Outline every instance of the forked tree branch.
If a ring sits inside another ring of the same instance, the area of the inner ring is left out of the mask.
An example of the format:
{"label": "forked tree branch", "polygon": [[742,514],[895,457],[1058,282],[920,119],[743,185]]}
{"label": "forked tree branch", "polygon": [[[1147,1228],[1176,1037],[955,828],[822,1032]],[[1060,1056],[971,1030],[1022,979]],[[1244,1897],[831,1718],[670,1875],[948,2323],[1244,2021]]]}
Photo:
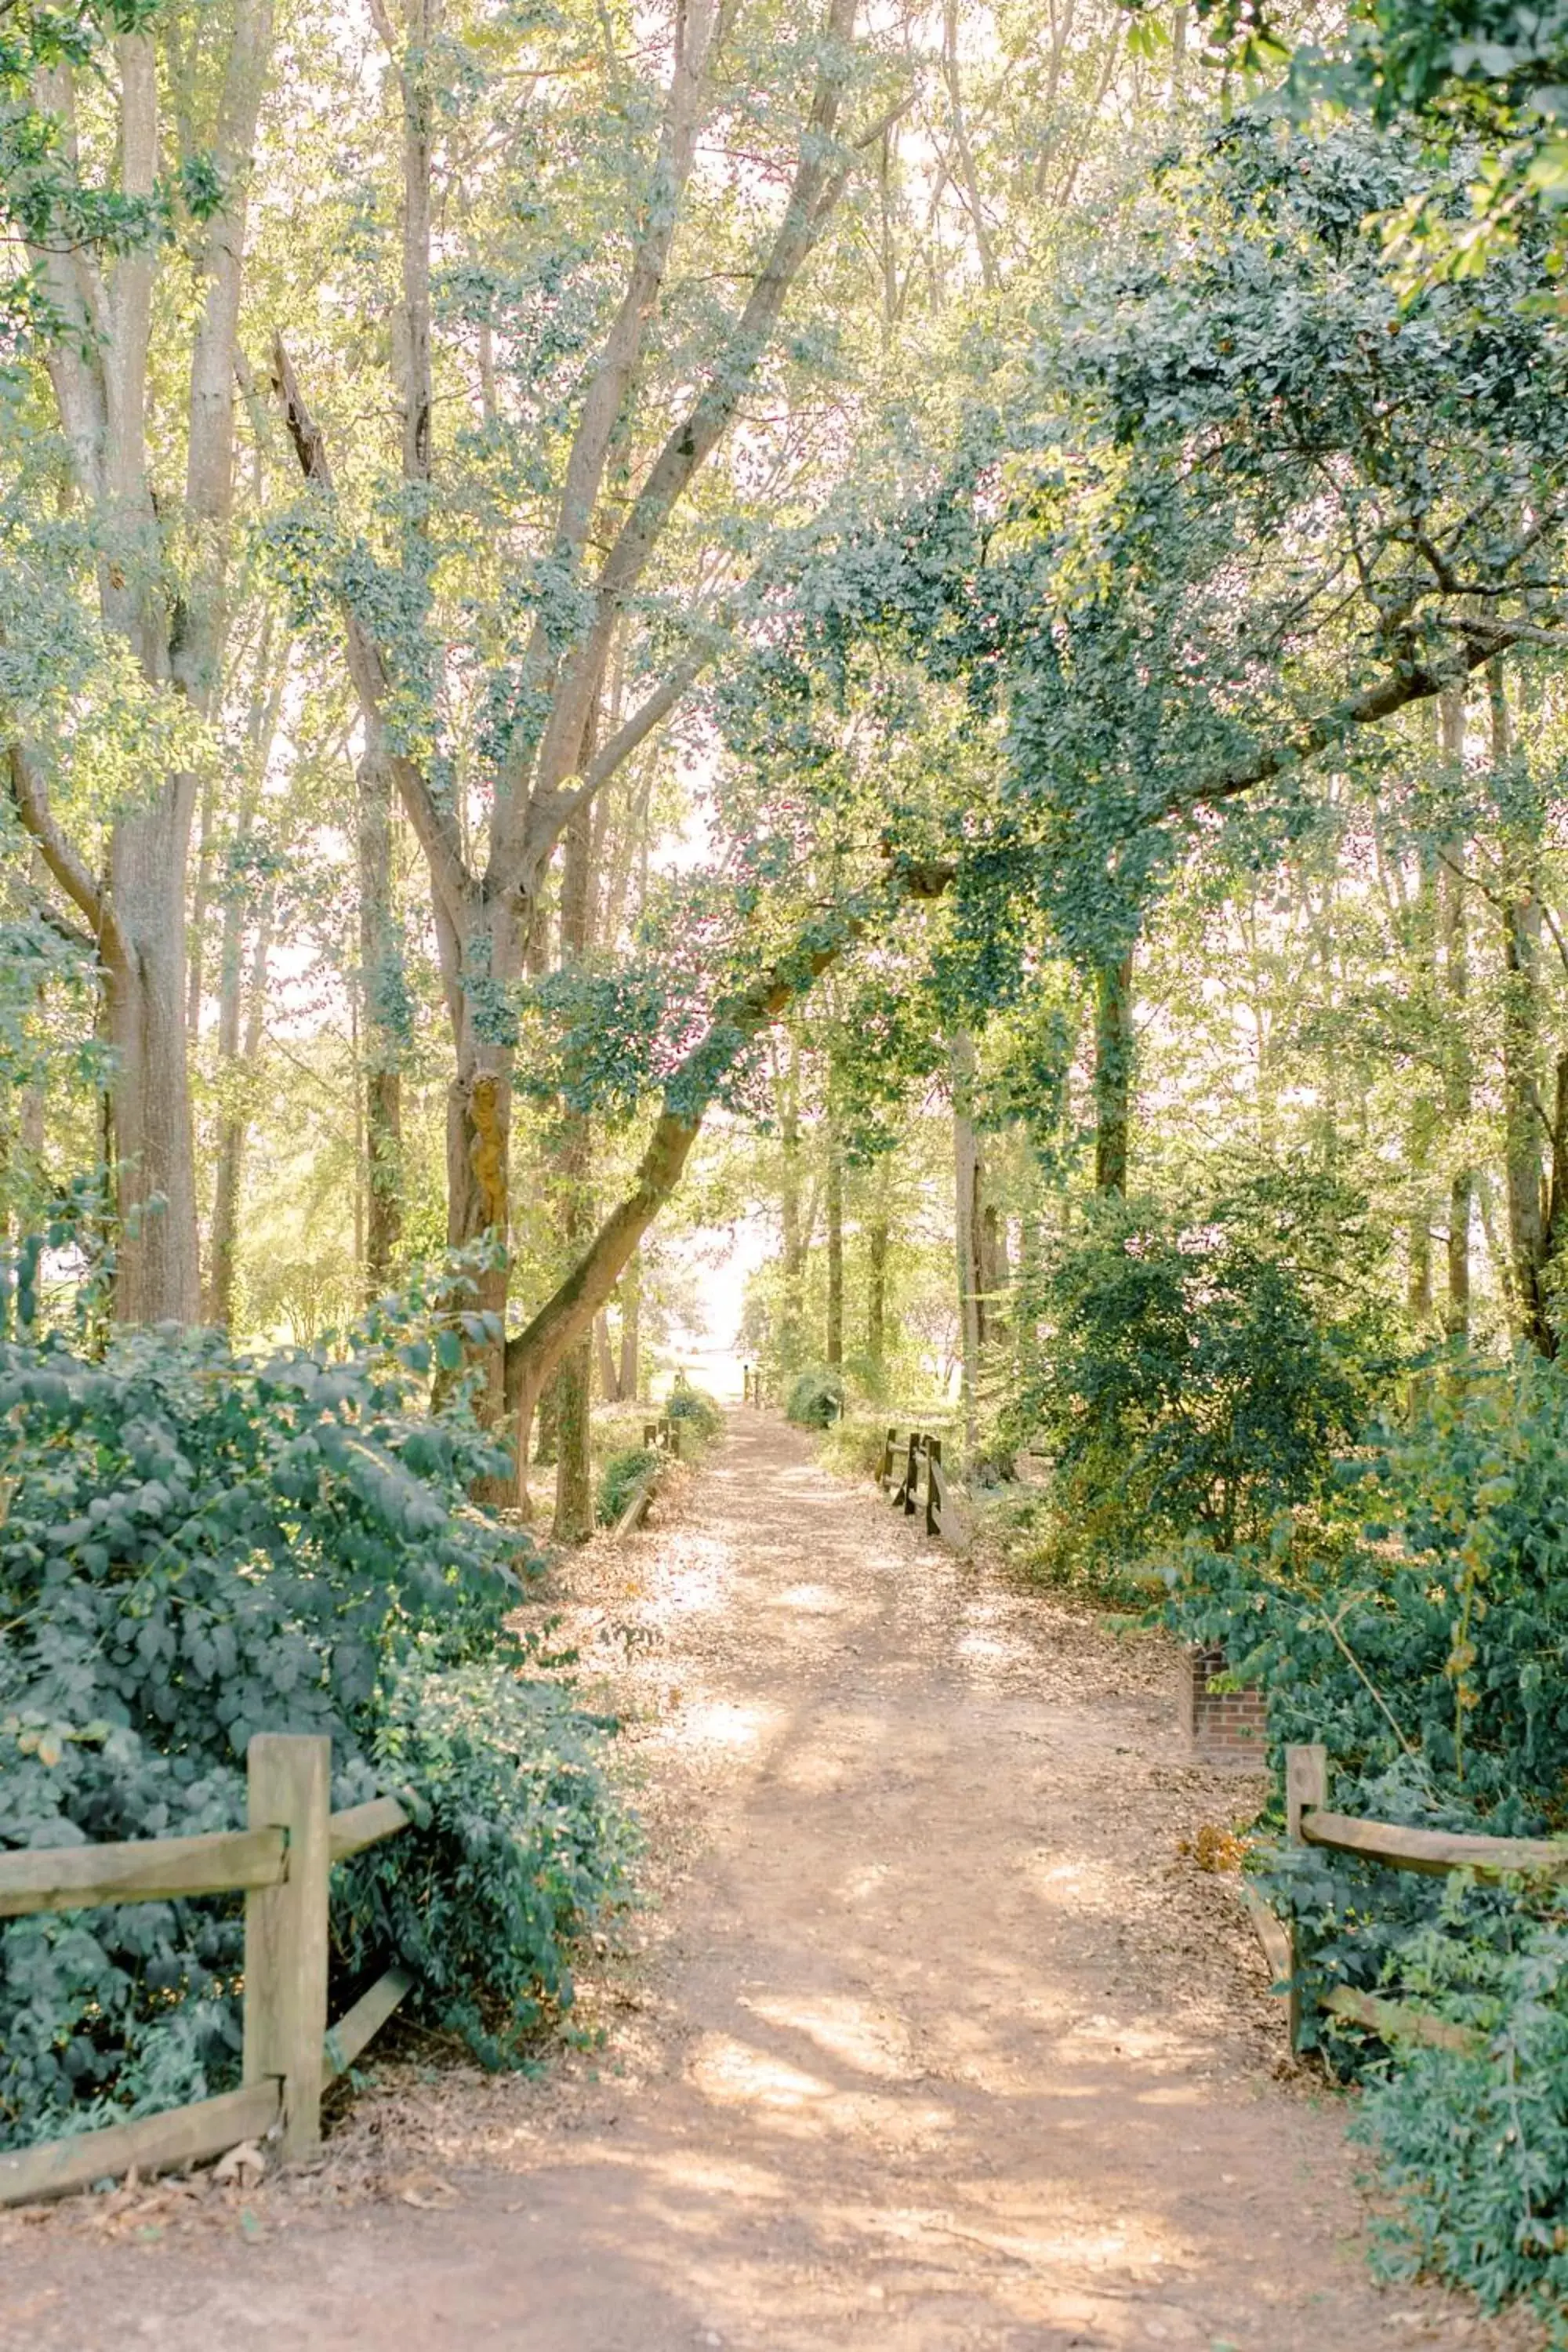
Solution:
{"label": "forked tree branch", "polygon": [[[388,667],[383,651],[346,593],[338,599],[345,630],[349,668],[367,731],[382,746],[400,797],[429,864],[436,887],[458,929],[461,929],[461,910],[476,886],[468,869],[453,814],[437,802],[419,764],[387,743],[384,707],[389,689]],[[323,432],[306,402],[280,333],[273,341],[273,383],[281,402],[285,421],[304,478],[330,498],[336,495]]]}

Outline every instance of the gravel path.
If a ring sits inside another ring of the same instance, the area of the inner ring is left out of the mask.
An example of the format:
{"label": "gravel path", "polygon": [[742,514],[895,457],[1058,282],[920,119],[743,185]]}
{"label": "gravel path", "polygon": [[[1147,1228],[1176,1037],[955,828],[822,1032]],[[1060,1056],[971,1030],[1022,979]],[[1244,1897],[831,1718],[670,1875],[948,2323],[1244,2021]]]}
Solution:
{"label": "gravel path", "polygon": [[607,2038],[537,2084],[443,2077],[404,2061],[384,2090],[362,2095],[320,2172],[252,2195],[142,2200],[94,2225],[86,2208],[0,2233],[0,2341],[43,2352],[92,2352],[148,2341],[181,2352],[397,2352],[498,2344],[539,2352],[1041,2352],[1173,2345],[1212,2352],[1355,2352],[1403,2343],[1527,2346],[1533,2333],[1491,2328],[1444,2296],[1372,2285],[1340,2113],[1286,2063],[1281,2025],[1228,1878],[1199,1872],[1178,1850],[1201,1826],[1245,1818],[1255,1786],[1193,1767],[1176,1734],[1168,1650],[1005,1588],[928,1544],[873,1494],[820,1472],[805,1442],[775,1422],[747,1413],[661,1529],[574,1562],[566,1601],[634,1709],[658,1906],[584,2000]]}

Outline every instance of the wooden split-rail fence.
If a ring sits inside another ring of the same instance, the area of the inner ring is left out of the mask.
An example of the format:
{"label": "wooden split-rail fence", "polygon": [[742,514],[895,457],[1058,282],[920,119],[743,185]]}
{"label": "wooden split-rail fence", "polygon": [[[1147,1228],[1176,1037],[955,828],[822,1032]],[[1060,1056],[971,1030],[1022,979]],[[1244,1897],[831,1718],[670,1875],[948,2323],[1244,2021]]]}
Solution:
{"label": "wooden split-rail fence", "polygon": [[666,1415],[644,1423],[642,1440],[644,1449],[659,1456],[632,1488],[614,1532],[617,1538],[634,1531],[643,1524],[654,1501],[667,1461],[682,1459],[679,1419]]}
{"label": "wooden split-rail fence", "polygon": [[961,1549],[967,1539],[967,1528],[955,1501],[942,1461],[942,1441],[936,1433],[911,1429],[905,1439],[897,1427],[889,1427],[885,1433],[878,1473],[878,1484],[890,1497],[893,1507],[908,1516],[919,1516],[923,1507],[925,1531]]}
{"label": "wooden split-rail fence", "polygon": [[[1329,1757],[1325,1745],[1313,1743],[1286,1748],[1287,1830],[1291,1843],[1353,1855],[1391,1868],[1435,1875],[1467,1869],[1481,1879],[1494,1881],[1514,1874],[1545,1874],[1568,1880],[1568,1841],[1509,1838],[1419,1828],[1341,1814],[1329,1809]],[[1472,2052],[1483,2045],[1479,2032],[1418,2006],[1374,1995],[1360,1988],[1341,1984],[1329,1990],[1321,2005],[1337,2016],[1368,2028],[1390,2043],[1405,2042]],[[1294,1927],[1280,1920],[1252,1888],[1245,1888],[1247,1906],[1278,1983],[1289,1991],[1290,2047],[1298,2047],[1305,2009]]]}
{"label": "wooden split-rail fence", "polygon": [[330,1800],[330,1739],[321,1735],[257,1734],[247,1748],[247,1828],[165,1840],[24,1850],[0,1854],[0,1919],[127,1903],[240,1892],[245,1895],[242,2081],[239,2089],[165,2112],[0,2155],[0,2206],[35,2201],[127,2173],[168,2170],[276,2134],[283,2157],[298,2158],[319,2145],[323,2085],[350,2068],[409,1991],[412,1980],[402,1969],[388,1969],[332,2026],[328,2026],[329,1896],[331,1865],[411,1826],[411,1816],[389,1796],[334,1813]]}

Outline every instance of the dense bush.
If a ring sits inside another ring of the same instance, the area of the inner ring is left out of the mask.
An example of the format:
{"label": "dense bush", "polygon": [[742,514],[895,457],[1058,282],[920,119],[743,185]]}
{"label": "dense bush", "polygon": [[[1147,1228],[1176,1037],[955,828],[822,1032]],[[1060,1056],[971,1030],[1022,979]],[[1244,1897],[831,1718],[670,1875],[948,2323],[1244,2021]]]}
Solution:
{"label": "dense bush", "polygon": [[[1322,1739],[1331,1754],[1335,1807],[1366,1816],[1512,1835],[1562,1832],[1568,1818],[1568,1375],[1530,1358],[1510,1368],[1452,1365],[1429,1387],[1419,1420],[1353,1454],[1311,1513],[1279,1519],[1265,1540],[1227,1552],[1194,1549],[1176,1582],[1172,1613],[1184,1633],[1225,1642],[1234,1671],[1264,1685],[1274,1741]],[[1492,2301],[1525,2286],[1552,2302],[1568,2284],[1568,1910],[1561,1886],[1491,1887],[1390,1872],[1316,1849],[1277,1847],[1262,1874],[1270,1900],[1297,1924],[1313,1994],[1344,1982],[1417,2003],[1481,2032],[1479,2053],[1384,2052],[1373,2039],[1318,2012],[1307,2030],[1343,2071],[1368,2074],[1363,2126],[1401,2196],[1388,2233],[1393,2256],[1439,2265]]]}
{"label": "dense bush", "polygon": [[684,1373],[677,1373],[665,1409],[668,1417],[693,1429],[700,1439],[710,1440],[719,1435],[725,1424],[722,1411],[709,1393],[694,1387]]}
{"label": "dense bush", "polygon": [[634,1489],[660,1459],[656,1450],[639,1445],[621,1450],[610,1455],[604,1465],[597,1486],[595,1504],[598,1524],[610,1527],[617,1523],[631,1498]]}
{"label": "dense bush", "polygon": [[[1037,1530],[1040,1568],[1065,1577],[1122,1574],[1199,1532],[1222,1549],[1256,1537],[1280,1507],[1310,1494],[1361,1425],[1385,1367],[1387,1349],[1367,1308],[1345,1309],[1356,1288],[1349,1277],[1327,1297],[1311,1266],[1346,1258],[1342,1237],[1355,1211],[1304,1180],[1266,1179],[1182,1217],[1145,1202],[1098,1202],[1082,1231],[1038,1276],[1026,1310],[1033,1335],[1025,1375],[1006,1416],[1009,1443],[1043,1449],[1053,1461],[1053,1525]],[[1333,1218],[1335,1247],[1321,1247],[1320,1227]]]}
{"label": "dense bush", "polygon": [[394,1951],[418,1975],[426,2011],[491,2064],[515,2057],[548,2000],[563,2009],[571,2004],[570,1941],[621,1889],[629,1841],[626,1823],[610,1801],[598,1754],[600,1729],[559,1685],[475,1665],[442,1668],[416,1656],[395,1671],[374,1732],[371,1754],[380,1780],[410,1791],[421,1832],[368,1850],[341,1871],[333,1929],[343,1961],[354,1974],[374,1974]]}
{"label": "dense bush", "polygon": [[[409,1671],[489,1675],[503,1712],[525,1654],[504,1628],[520,1591],[517,1539],[468,1504],[469,1484],[497,1461],[467,1418],[460,1393],[439,1418],[425,1409],[428,1372],[461,1354],[455,1327],[433,1330],[370,1334],[341,1362],[293,1352],[259,1364],[236,1359],[215,1335],[141,1334],[118,1342],[103,1363],[84,1360],[57,1342],[0,1345],[0,1848],[156,1837],[240,1825],[245,1819],[244,1750],[254,1729],[324,1732],[333,1738],[334,1801],[353,1802],[389,1784],[392,1730],[411,1706]],[[238,1905],[212,1900],[141,1905],[13,1922],[0,1932],[0,2147],[205,2093],[232,2078],[237,2053]],[[580,1859],[604,1812],[577,1795],[540,1811],[519,1853],[559,1842],[563,1885],[590,1885]],[[560,1906],[548,1936],[489,1951],[489,1986],[500,1990],[534,1969],[544,1990],[559,1979]],[[423,1885],[432,1870],[426,1834],[408,1833],[387,1848],[384,1872]],[[445,2014],[450,1990],[430,1973],[428,1943],[409,1949],[429,2006]],[[454,1883],[452,1903],[494,1905],[471,1874]],[[495,1835],[511,1835],[504,1808],[492,1816]],[[431,1798],[433,1834],[443,1835],[440,1799]]]}
{"label": "dense bush", "polygon": [[794,1378],[785,1404],[786,1419],[800,1427],[827,1429],[842,1416],[845,1401],[845,1383],[841,1373],[837,1368],[820,1366],[805,1369]]}

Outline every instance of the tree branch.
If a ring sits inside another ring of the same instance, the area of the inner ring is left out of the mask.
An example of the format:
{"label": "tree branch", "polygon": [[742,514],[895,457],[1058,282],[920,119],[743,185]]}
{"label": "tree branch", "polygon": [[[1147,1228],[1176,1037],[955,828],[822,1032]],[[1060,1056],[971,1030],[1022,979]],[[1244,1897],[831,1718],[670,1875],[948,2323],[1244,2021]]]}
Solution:
{"label": "tree branch", "polygon": [[103,893],[84,861],[58,824],[49,806],[47,788],[22,746],[13,742],[8,754],[9,790],[19,821],[37,847],[52,877],[83,917],[95,940],[103,945],[120,945],[118,929]]}
{"label": "tree branch", "polygon": [[[535,794],[531,802],[517,874],[523,887],[531,893],[546,860],[574,816],[596,796],[628,758],[669,715],[712,657],[711,646],[686,656],[646,698],[588,763],[575,789],[562,788],[547,794]],[[509,887],[510,877],[502,877],[501,887]]]}
{"label": "tree branch", "polygon": [[[435,884],[455,923],[461,929],[460,910],[473,887],[453,815],[437,803],[421,769],[414,760],[387,745],[383,707],[389,687],[387,666],[380,646],[346,595],[340,595],[340,608],[344,624],[349,668],[367,731],[383,748],[402,802],[430,866]],[[324,436],[306,403],[280,333],[273,347],[273,383],[282,404],[285,420],[303,477],[326,496],[336,497]]]}
{"label": "tree branch", "polygon": [[731,424],[779,320],[788,294],[824,226],[823,196],[844,176],[829,158],[848,69],[848,47],[858,0],[829,0],[824,54],[784,215],[724,352],[684,419],[671,430],[646,478],[600,571],[593,624],[565,667],[540,750],[537,790],[548,795],[573,772],[590,702],[598,688],[616,618],[644,572],[679,500]]}

